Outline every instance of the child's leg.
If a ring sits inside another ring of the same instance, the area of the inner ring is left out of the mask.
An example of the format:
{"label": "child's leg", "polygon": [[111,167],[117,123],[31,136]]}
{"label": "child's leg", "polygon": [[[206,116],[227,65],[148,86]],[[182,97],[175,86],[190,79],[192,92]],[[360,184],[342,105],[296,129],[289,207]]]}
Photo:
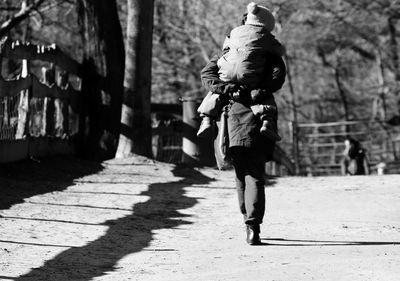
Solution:
{"label": "child's leg", "polygon": [[208,92],[208,93],[201,103],[197,111],[200,115],[200,116],[204,115],[203,116],[217,117],[219,115],[221,108],[221,101],[218,94],[215,94],[211,92]]}
{"label": "child's leg", "polygon": [[268,105],[273,106],[277,108],[277,105],[273,94],[268,94],[262,101],[261,103],[264,105]]}
{"label": "child's leg", "polygon": [[273,94],[269,94],[271,95],[268,95],[261,101],[257,104],[251,106],[251,108],[255,116],[256,115],[257,116],[265,114],[265,110],[266,111],[271,107],[275,109],[274,113],[276,114],[275,118],[277,121],[277,105],[274,98]]}
{"label": "child's leg", "polygon": [[206,137],[210,134],[208,133],[212,130],[210,130],[212,126],[212,120],[210,116],[202,115],[199,116],[203,119],[202,120],[199,129],[197,133],[197,136],[200,137]]}
{"label": "child's leg", "polygon": [[210,135],[211,131],[212,123],[212,119],[215,119],[218,115],[221,109],[221,101],[218,94],[215,94],[211,92],[209,92],[203,100],[199,107],[197,111],[202,119],[197,135],[198,137],[202,137],[206,138]]}
{"label": "child's leg", "polygon": [[272,106],[266,105],[266,109],[265,114],[261,115],[262,125],[260,130],[261,134],[265,135],[268,138],[274,141],[278,141],[282,140],[278,133],[276,116],[277,116],[276,112],[276,108]]}
{"label": "child's leg", "polygon": [[280,141],[281,139],[281,138],[278,133],[278,122],[277,124],[278,116],[278,110],[276,102],[273,94],[271,94],[267,96],[268,97],[264,100],[264,104],[268,107],[268,106],[274,109],[269,111],[270,115],[268,118],[271,119],[271,125],[270,127],[271,129],[277,137],[277,141]]}
{"label": "child's leg", "polygon": [[273,95],[271,94],[266,97],[262,102],[262,104],[258,104],[251,107],[253,113],[261,118],[262,122],[262,126],[260,130],[261,133],[270,139],[274,141],[280,141],[281,138],[278,133],[277,122],[278,115],[277,106]]}

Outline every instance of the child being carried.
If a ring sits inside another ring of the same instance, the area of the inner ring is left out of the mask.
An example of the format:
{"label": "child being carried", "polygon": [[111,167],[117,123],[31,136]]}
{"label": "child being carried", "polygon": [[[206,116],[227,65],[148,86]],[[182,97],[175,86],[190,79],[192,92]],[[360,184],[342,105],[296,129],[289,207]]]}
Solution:
{"label": "child being carried", "polygon": [[[262,88],[264,76],[264,68],[267,62],[268,53],[282,56],[285,51],[284,47],[271,33],[275,26],[275,20],[273,14],[266,8],[253,2],[247,5],[248,13],[244,25],[234,28],[226,39],[223,45],[224,55],[219,59],[217,63],[219,70],[219,78],[223,81],[236,83],[249,90]],[[258,104],[252,104],[251,108],[254,114],[260,117],[263,122],[260,131],[265,136],[274,141],[282,140],[277,131],[277,109],[273,98],[267,98]],[[202,120],[197,136],[205,136],[211,127],[211,123],[219,114],[221,107],[218,94],[209,92],[202,102],[198,110]]]}

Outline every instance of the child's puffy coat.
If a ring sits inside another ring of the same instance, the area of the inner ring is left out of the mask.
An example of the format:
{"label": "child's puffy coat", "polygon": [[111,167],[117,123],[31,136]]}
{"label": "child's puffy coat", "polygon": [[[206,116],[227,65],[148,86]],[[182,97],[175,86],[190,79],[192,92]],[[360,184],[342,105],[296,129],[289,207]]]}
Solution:
{"label": "child's puffy coat", "polygon": [[223,48],[229,50],[218,61],[220,79],[224,81],[238,82],[243,85],[247,85],[251,88],[258,88],[264,73],[264,67],[266,63],[266,54],[267,52],[282,56],[284,53],[284,48],[274,36],[261,26],[249,25],[246,24],[235,28],[231,32],[230,37],[226,38]]}

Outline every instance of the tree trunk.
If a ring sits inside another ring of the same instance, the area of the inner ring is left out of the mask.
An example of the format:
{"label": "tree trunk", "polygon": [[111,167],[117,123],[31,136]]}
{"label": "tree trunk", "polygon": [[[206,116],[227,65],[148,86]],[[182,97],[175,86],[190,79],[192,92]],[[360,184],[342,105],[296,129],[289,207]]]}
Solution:
{"label": "tree trunk", "polygon": [[395,72],[395,77],[397,82],[399,82],[400,80],[400,68],[398,51],[397,32],[396,27],[397,19],[393,17],[389,17],[388,22],[388,28],[390,37],[389,41],[390,47],[390,52],[392,57],[393,65]]}
{"label": "tree trunk", "polygon": [[[16,134],[16,139],[21,139],[25,137],[29,129],[29,112],[30,94],[31,88],[26,90],[21,91],[18,109],[18,122]],[[21,78],[25,78],[29,75],[30,71],[30,62],[26,59],[22,61]],[[29,30],[29,22],[22,29],[22,34],[21,38],[24,43],[28,40]],[[29,0],[24,0],[21,4],[21,10],[25,10],[28,5]]]}
{"label": "tree trunk", "polygon": [[300,171],[299,153],[298,124],[298,116],[297,107],[296,94],[294,89],[291,68],[291,63],[288,56],[286,55],[285,54],[286,70],[286,76],[288,81],[289,91],[291,99],[290,102],[291,102],[290,107],[291,105],[292,137],[293,153],[294,157],[295,171],[294,170],[295,175],[299,175]]}
{"label": "tree trunk", "polygon": [[337,85],[340,98],[341,101],[343,106],[345,122],[350,120],[349,110],[349,106],[346,94],[346,92],[341,82],[340,73],[340,69],[339,71],[340,66],[336,66],[334,70],[334,74],[336,83]]}
{"label": "tree trunk", "polygon": [[396,28],[396,24],[398,20],[396,17],[392,16],[388,18],[388,28],[390,37],[389,41],[390,47],[389,47],[394,69],[395,75],[395,79],[396,81],[394,91],[395,94],[397,99],[397,111],[399,115],[400,113],[400,80],[400,68],[398,50],[397,34],[398,32]]}
{"label": "tree trunk", "polygon": [[128,8],[127,30],[126,63],[124,86],[124,97],[122,109],[121,124],[121,133],[116,157],[122,158],[133,154],[137,154],[150,157],[152,155],[151,144],[151,75],[152,43],[153,21],[154,0],[127,0]]}
{"label": "tree trunk", "polygon": [[81,115],[80,127],[82,144],[81,153],[85,156],[94,159],[102,160],[114,157],[116,151],[119,135],[122,98],[123,92],[124,59],[124,47],[122,31],[119,19],[115,0],[78,0],[78,11],[84,45],[84,61],[82,89],[85,101]]}
{"label": "tree trunk", "polygon": [[[345,121],[350,121],[350,116],[348,98],[347,100],[346,90],[345,90],[341,81],[340,72],[340,65],[334,67],[334,73],[335,81],[337,85],[339,96],[343,106],[344,116]],[[345,125],[345,132],[350,136],[351,132],[349,125]]]}

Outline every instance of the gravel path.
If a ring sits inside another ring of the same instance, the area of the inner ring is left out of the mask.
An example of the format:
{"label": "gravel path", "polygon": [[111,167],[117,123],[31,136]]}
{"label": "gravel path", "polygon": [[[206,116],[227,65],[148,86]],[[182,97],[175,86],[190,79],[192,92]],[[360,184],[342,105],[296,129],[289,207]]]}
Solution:
{"label": "gravel path", "polygon": [[204,168],[179,167],[136,157],[128,159],[107,161],[100,165],[74,159],[52,159],[39,162],[31,161],[0,166],[0,203],[0,280],[70,281],[79,280],[136,280],[191,281],[242,280],[263,281],[272,280],[303,281],[307,280],[400,281],[400,175],[345,177],[290,177],[269,179],[266,189],[267,209],[261,235],[264,246],[248,246],[245,242],[245,232],[238,209],[234,183],[233,172]]}

